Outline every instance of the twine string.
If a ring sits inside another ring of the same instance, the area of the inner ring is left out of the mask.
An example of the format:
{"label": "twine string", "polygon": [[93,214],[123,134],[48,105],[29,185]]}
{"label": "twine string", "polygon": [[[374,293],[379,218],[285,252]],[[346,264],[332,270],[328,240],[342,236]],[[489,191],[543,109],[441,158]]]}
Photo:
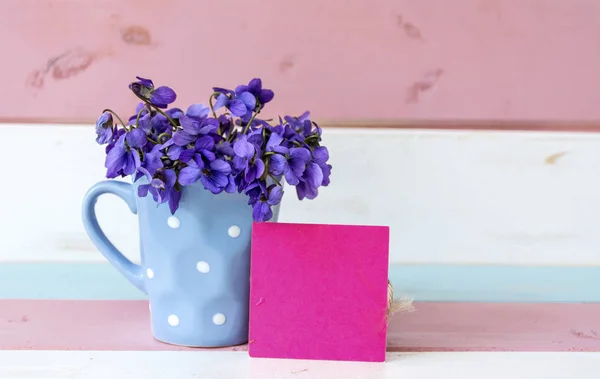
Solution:
{"label": "twine string", "polygon": [[405,297],[397,298],[394,297],[394,290],[391,282],[388,278],[387,305],[387,319],[388,323],[393,314],[401,312],[413,312],[415,309],[413,305],[413,299]]}

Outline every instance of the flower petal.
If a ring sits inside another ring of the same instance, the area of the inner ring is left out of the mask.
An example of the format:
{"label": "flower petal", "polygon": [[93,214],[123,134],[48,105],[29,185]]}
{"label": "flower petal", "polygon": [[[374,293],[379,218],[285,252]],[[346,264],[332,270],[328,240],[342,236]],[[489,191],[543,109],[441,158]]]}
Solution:
{"label": "flower petal", "polygon": [[291,185],[298,185],[299,181],[299,177],[302,175],[296,175],[294,171],[289,165],[285,167],[284,172],[285,181]]}
{"label": "flower petal", "polygon": [[198,167],[199,169],[203,169],[205,168],[205,164],[203,158],[201,154],[196,153],[193,157],[188,163],[188,165]]}
{"label": "flower petal", "polygon": [[236,187],[234,177],[232,174],[228,175],[228,183],[224,190],[228,193],[232,193],[235,192]]}
{"label": "flower petal", "polygon": [[243,101],[238,99],[235,99],[228,102],[228,109],[230,110],[232,114],[238,117],[244,116],[248,111],[247,107],[246,106]]}
{"label": "flower petal", "polygon": [[199,167],[189,166],[182,169],[179,174],[178,181],[181,185],[185,186],[190,185],[196,183],[200,179],[202,170]]}
{"label": "flower petal", "polygon": [[246,169],[248,165],[248,159],[246,158],[241,157],[237,155],[236,154],[233,158],[233,167],[238,171],[242,171]]}
{"label": "flower petal", "polygon": [[327,148],[324,146],[319,146],[318,148],[317,146],[313,152],[314,158],[315,163],[319,164],[323,164],[328,161],[329,157],[329,153]]}
{"label": "flower petal", "polygon": [[270,207],[269,204],[265,203],[266,202],[259,201],[254,205],[253,210],[253,217],[254,221],[258,222],[262,222],[267,221],[272,218],[273,215]]}
{"label": "flower petal", "polygon": [[168,191],[168,202],[171,213],[171,214],[175,214],[175,213],[179,206],[179,204],[181,197],[181,192],[173,188]]}
{"label": "flower petal", "polygon": [[231,93],[234,91],[220,87],[213,87],[213,92],[224,93]]}
{"label": "flower petal", "polygon": [[177,180],[177,175],[173,169],[166,169],[163,174],[165,179],[165,183],[167,187],[168,188],[172,188],[174,187]]}
{"label": "flower petal", "polygon": [[287,160],[285,156],[279,154],[275,154],[271,156],[270,155],[269,167],[270,173],[276,176],[281,175],[283,174],[285,169],[287,165]]}
{"label": "flower petal", "polygon": [[209,150],[202,149],[200,152],[203,157],[209,162],[211,162],[215,160],[216,158],[216,154],[213,152]]}
{"label": "flower petal", "polygon": [[272,90],[266,89],[261,91],[258,97],[258,99],[261,104],[265,104],[271,101],[274,97],[274,93]]}
{"label": "flower petal", "polygon": [[250,92],[253,94],[257,95],[261,92],[262,88],[262,82],[260,78],[253,78],[249,83],[247,87],[248,89],[246,90]]}
{"label": "flower petal", "polygon": [[184,151],[184,149],[182,146],[174,145],[168,149],[167,156],[172,160],[178,160]]}
{"label": "flower petal", "polygon": [[111,172],[115,172],[121,169],[124,166],[126,150],[124,146],[124,136],[121,136],[117,142],[114,146],[108,153],[106,157],[105,163],[105,167]]}
{"label": "flower petal", "polygon": [[246,136],[242,135],[241,135],[238,140],[234,143],[233,148],[234,153],[238,156],[242,157],[243,158],[248,158],[253,156],[255,151],[253,145],[246,140]]}
{"label": "flower petal", "polygon": [[146,197],[148,193],[149,188],[150,186],[146,184],[147,185],[140,185],[138,188],[138,196],[141,197]]}
{"label": "flower petal", "polygon": [[160,189],[164,189],[165,187],[165,183],[161,180],[157,178],[153,178],[150,183],[150,186],[154,188]]}
{"label": "flower petal", "polygon": [[293,160],[302,164],[305,164],[309,162],[311,158],[311,154],[309,150],[305,148],[293,148],[291,149],[290,150],[290,160]]}
{"label": "flower petal", "polygon": [[190,134],[194,135],[198,134],[200,129],[200,125],[199,121],[185,115],[181,115],[179,119],[181,125],[184,131]]}
{"label": "flower petal", "polygon": [[218,147],[215,149],[222,154],[225,155],[229,156],[233,156],[235,153],[232,147],[230,142],[226,141],[216,146]]}
{"label": "flower petal", "polygon": [[311,162],[307,166],[303,177],[309,186],[315,189],[320,186],[323,180],[323,173],[319,165],[315,163]]}
{"label": "flower petal", "polygon": [[209,107],[208,107],[203,104],[193,104],[188,107],[186,114],[187,116],[192,117],[199,120],[207,117],[210,111]]}
{"label": "flower petal", "polygon": [[170,128],[170,123],[166,117],[160,114],[158,114],[153,117],[152,116],[151,124],[152,122],[152,127],[157,134],[160,134],[164,132],[168,129]]}
{"label": "flower petal", "polygon": [[235,94],[238,95],[244,92],[245,92],[249,91],[249,87],[246,85],[240,85],[235,88]]}
{"label": "flower petal", "polygon": [[202,176],[200,180],[203,185],[204,185],[205,189],[209,190],[212,194],[217,194],[223,191],[223,188],[216,185],[212,179],[206,176]]}
{"label": "flower petal", "polygon": [[200,125],[199,135],[200,134],[206,135],[207,134],[216,132],[219,126],[220,126],[219,121],[213,118],[205,118]]}
{"label": "flower petal", "polygon": [[[220,93],[217,97],[216,101],[214,105],[214,110],[220,109],[221,107],[226,106],[229,102],[229,97],[223,93]],[[218,92],[220,91],[216,91],[214,92]]]}
{"label": "flower petal", "polygon": [[144,131],[147,134],[151,134],[152,124],[151,120],[150,113],[146,113],[146,114],[140,117],[139,122],[138,124],[140,129]]}
{"label": "flower petal", "polygon": [[230,164],[225,161],[221,159],[216,159],[210,163],[210,167],[212,171],[216,171],[224,174],[228,174],[231,172],[231,168]]}
{"label": "flower petal", "polygon": [[175,144],[179,146],[185,146],[193,142],[196,138],[196,136],[190,134],[184,131],[178,131],[176,132],[175,132],[172,139]]}
{"label": "flower petal", "polygon": [[214,145],[214,140],[212,137],[208,136],[203,136],[205,137],[202,137],[197,140],[196,141],[194,146],[196,150],[199,150],[204,149],[209,150],[213,149]]}
{"label": "flower petal", "polygon": [[[178,118],[184,114],[182,110],[178,108],[172,108],[165,111],[165,113],[171,118]],[[158,115],[160,115],[159,113]]]}
{"label": "flower petal", "polygon": [[126,153],[124,157],[123,172],[124,175],[132,175],[136,170],[136,163],[133,155],[138,153],[134,151]]}
{"label": "flower petal", "polygon": [[139,148],[145,146],[147,142],[148,142],[146,138],[146,134],[143,129],[135,128],[129,132],[127,132],[126,137],[126,141],[129,146],[133,148]]}
{"label": "flower petal", "polygon": [[111,127],[113,126],[113,122],[112,115],[110,112],[103,112],[99,117],[96,122],[96,130],[103,128]]}
{"label": "flower petal", "polygon": [[97,134],[96,142],[101,145],[109,143],[112,140],[113,136],[113,129],[111,128],[102,128],[98,131],[96,131],[98,135]]}
{"label": "flower petal", "polygon": [[152,93],[150,100],[150,102],[157,106],[166,108],[166,106],[172,103],[176,100],[176,94],[172,88],[166,86],[162,86],[155,89]]}
{"label": "flower petal", "polygon": [[256,98],[252,93],[248,92],[243,92],[235,97],[238,99],[242,101],[247,108],[248,110],[252,110],[255,108],[256,104]]}
{"label": "flower petal", "polygon": [[256,175],[256,178],[260,178],[264,173],[265,169],[265,165],[263,161],[260,159],[255,159],[254,164],[255,171]]}
{"label": "flower petal", "polygon": [[280,134],[273,132],[270,136],[268,141],[267,142],[266,147],[266,151],[273,151],[275,147],[280,145],[281,144],[283,140],[283,136]]}
{"label": "flower petal", "polygon": [[[193,149],[185,149],[187,150],[183,150],[179,155],[178,159],[183,162],[186,163],[188,163],[196,153],[197,152]],[[169,151],[170,152],[171,148]]]}
{"label": "flower petal", "polygon": [[137,78],[139,82],[138,83],[144,86],[149,87],[153,87],[153,81],[149,79],[144,78],[139,76],[136,76],[136,80]]}
{"label": "flower petal", "polygon": [[268,198],[268,204],[272,205],[276,205],[279,204],[282,198],[284,193],[282,187],[278,185],[275,185],[270,187]]}

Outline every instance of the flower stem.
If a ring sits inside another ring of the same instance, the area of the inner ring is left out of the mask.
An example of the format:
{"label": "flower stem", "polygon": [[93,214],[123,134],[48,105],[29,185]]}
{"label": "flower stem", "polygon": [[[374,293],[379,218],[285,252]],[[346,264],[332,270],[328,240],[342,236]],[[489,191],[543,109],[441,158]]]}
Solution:
{"label": "flower stem", "polygon": [[171,135],[167,133],[164,133],[160,134],[157,138],[157,140],[159,144],[163,144],[164,142],[161,141],[163,137],[170,137]]}
{"label": "flower stem", "polygon": [[134,91],[134,94],[148,106],[152,108],[157,112],[166,117],[168,121],[169,121],[174,128],[175,131],[177,127],[178,126],[173,119],[166,114],[166,113],[156,106],[148,101],[148,100],[140,96],[136,93]]}
{"label": "flower stem", "polygon": [[215,92],[210,96],[209,101],[209,105],[214,118],[217,119],[216,113],[214,109],[213,100],[215,97],[216,96],[217,96],[221,93]]}
{"label": "flower stem", "polygon": [[273,175],[269,174],[269,177],[279,186],[281,186],[281,184]]}
{"label": "flower stem", "polygon": [[145,105],[138,113],[136,119],[136,127],[139,127],[139,121],[141,113],[146,109]]}
{"label": "flower stem", "polygon": [[159,108],[149,103],[147,104],[150,104],[157,112],[166,117],[173,127],[173,130],[176,130],[178,126],[175,122],[175,121]]}
{"label": "flower stem", "polygon": [[262,108],[262,106],[260,106],[258,110],[254,113],[253,114],[251,118],[248,122],[244,128],[242,132],[242,134],[246,134],[250,126],[256,117],[260,112]]}
{"label": "flower stem", "polygon": [[113,110],[109,109],[106,109],[102,111],[102,113],[107,112],[109,112],[116,117],[125,129],[127,130],[127,129],[124,122],[121,119]]}

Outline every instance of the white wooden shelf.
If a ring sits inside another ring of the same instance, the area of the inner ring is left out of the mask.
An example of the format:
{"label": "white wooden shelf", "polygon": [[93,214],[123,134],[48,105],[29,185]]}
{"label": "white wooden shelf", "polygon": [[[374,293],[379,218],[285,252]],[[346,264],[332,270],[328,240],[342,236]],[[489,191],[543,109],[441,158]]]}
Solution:
{"label": "white wooden shelf", "polygon": [[160,379],[214,378],[219,379],[269,379],[306,378],[331,379],[335,378],[352,379],[414,379],[482,379],[534,379],[598,379],[600,367],[600,353],[509,353],[493,352],[477,353],[473,352],[427,353],[388,353],[387,363],[366,363],[269,359],[253,359],[245,352],[200,351],[196,352],[70,351],[0,351],[0,379],[30,378],[43,379],[83,378],[98,379],[129,379],[133,378]]}

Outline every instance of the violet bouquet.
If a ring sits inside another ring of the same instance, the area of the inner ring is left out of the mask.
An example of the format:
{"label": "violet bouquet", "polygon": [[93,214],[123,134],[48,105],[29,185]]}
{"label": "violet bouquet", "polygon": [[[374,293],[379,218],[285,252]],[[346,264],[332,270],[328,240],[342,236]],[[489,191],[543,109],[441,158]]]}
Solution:
{"label": "violet bouquet", "polygon": [[184,111],[176,107],[168,108],[176,99],[176,93],[167,86],[155,87],[151,79],[138,78],[128,87],[141,101],[126,124],[110,108],[103,111],[96,123],[97,143],[106,146],[106,178],[133,176],[134,181],[145,178],[144,184],[138,185],[138,196],[144,197],[150,194],[157,204],[168,203],[172,215],[178,208],[183,187],[200,183],[213,194],[237,192],[247,194],[255,221],[268,221],[273,215],[271,207],[280,203],[283,195],[282,178],[290,185],[295,186],[298,199],[314,199],[318,194],[318,188],[329,184],[332,165],[328,164],[329,154],[327,148],[321,145],[321,128],[309,118],[308,111],[298,117],[284,116],[275,123],[256,117],[274,97],[273,91],[262,88],[261,79],[253,79],[246,85],[241,85],[232,90],[215,87],[207,105],[193,104]]}

